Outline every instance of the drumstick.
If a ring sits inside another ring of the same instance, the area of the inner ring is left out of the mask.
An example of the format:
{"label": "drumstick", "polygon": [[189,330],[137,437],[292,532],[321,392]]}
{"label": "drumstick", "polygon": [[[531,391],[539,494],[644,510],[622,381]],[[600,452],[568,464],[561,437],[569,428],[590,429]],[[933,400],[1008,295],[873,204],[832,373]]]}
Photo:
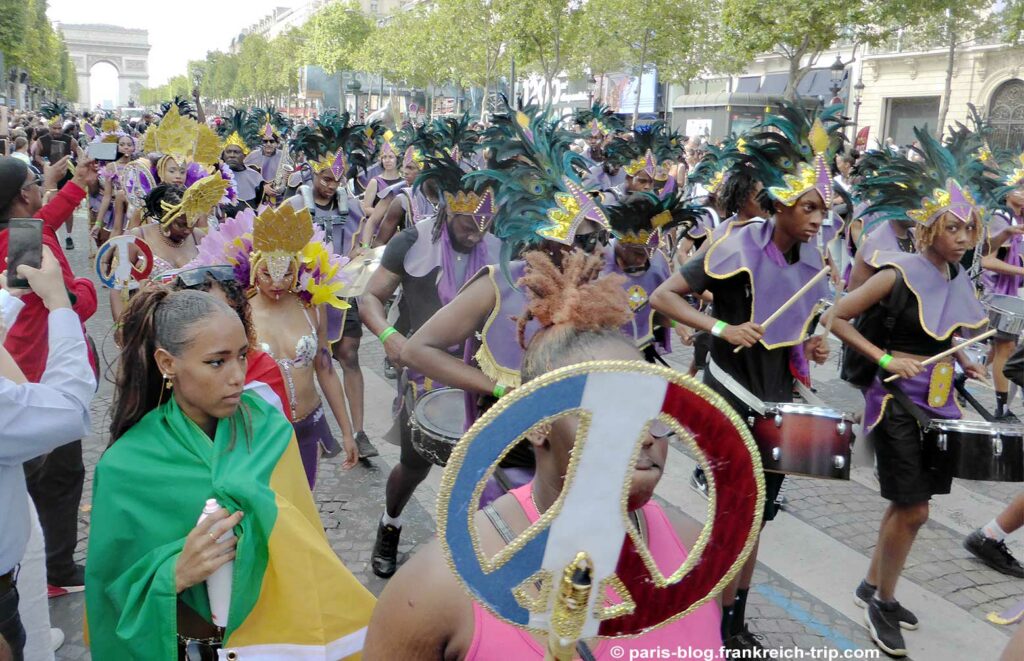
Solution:
{"label": "drumstick", "polygon": [[[785,313],[795,302],[809,291],[815,284],[828,275],[831,268],[827,265],[816,274],[796,292],[760,325],[765,329]],[[734,353],[737,353],[745,347],[739,346],[734,349]]]}
{"label": "drumstick", "polygon": [[[921,366],[928,366],[938,361],[955,353],[966,346],[979,342],[995,335],[998,329],[992,329],[980,335],[963,342],[927,359],[921,362]],[[902,376],[898,374],[894,374],[884,380],[887,383],[897,380]]]}
{"label": "drumstick", "polygon": [[832,307],[832,313],[825,327],[824,336],[827,339],[831,332],[832,326],[836,316],[835,310],[841,298],[845,288],[845,284],[841,279],[837,286]]}

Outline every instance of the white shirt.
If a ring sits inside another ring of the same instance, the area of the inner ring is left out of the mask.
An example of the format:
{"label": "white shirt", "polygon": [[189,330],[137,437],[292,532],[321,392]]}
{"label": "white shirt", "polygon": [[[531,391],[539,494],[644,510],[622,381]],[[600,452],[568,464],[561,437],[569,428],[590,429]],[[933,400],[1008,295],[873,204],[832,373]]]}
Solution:
{"label": "white shirt", "polygon": [[83,438],[90,432],[89,405],[94,393],[96,384],[79,318],[71,308],[60,308],[50,312],[48,319],[48,336],[49,352],[45,370],[39,383],[18,384],[0,376],[0,532],[0,575],[7,573],[22,560],[29,534],[29,515],[23,463],[67,443]]}

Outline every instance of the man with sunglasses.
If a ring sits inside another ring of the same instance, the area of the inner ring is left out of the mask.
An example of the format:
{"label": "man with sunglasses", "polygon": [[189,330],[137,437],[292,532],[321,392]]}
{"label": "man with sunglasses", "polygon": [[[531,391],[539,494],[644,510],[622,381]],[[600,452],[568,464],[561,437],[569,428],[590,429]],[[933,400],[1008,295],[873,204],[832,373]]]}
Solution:
{"label": "man with sunglasses", "polygon": [[224,147],[222,154],[222,160],[233,172],[237,189],[238,199],[234,209],[227,210],[229,216],[234,216],[237,212],[246,208],[257,209],[263,201],[264,195],[264,179],[258,170],[245,164],[245,154],[239,145],[229,144]]}
{"label": "man with sunglasses", "polygon": [[[95,287],[88,278],[76,278],[58,240],[56,231],[80,204],[90,186],[96,184],[98,177],[98,163],[85,157],[77,166],[71,181],[64,185],[50,202],[43,206],[44,189],[54,188],[67,169],[67,160],[63,159],[47,168],[45,174],[14,158],[3,156],[0,160],[0,269],[6,269],[9,234],[6,223],[11,219],[35,217],[43,220],[42,242],[57,260],[74,310],[83,326],[98,308]],[[83,590],[85,570],[74,562],[73,556],[77,542],[78,514],[85,474],[80,440],[57,448],[43,461],[25,467],[29,491],[37,507],[44,532],[47,560],[47,580],[52,596]],[[3,343],[29,382],[38,383],[42,376],[49,352],[47,325],[48,311],[40,297],[30,294],[23,297],[24,307]],[[90,351],[90,361],[95,371],[97,365],[96,356]]]}
{"label": "man with sunglasses", "polygon": [[269,124],[264,129],[261,140],[261,146],[259,150],[254,150],[245,156],[244,163],[247,167],[256,169],[261,173],[264,184],[264,202],[271,206],[276,206],[283,200],[287,188],[286,177],[291,171],[291,163],[284,151],[280,148],[281,136],[271,128]]}

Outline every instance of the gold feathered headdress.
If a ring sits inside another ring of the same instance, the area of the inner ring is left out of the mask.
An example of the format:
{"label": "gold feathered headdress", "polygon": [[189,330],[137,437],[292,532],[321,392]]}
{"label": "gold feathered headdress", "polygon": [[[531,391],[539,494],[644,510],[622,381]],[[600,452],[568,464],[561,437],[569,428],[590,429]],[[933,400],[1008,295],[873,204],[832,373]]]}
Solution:
{"label": "gold feathered headdress", "polygon": [[181,116],[173,104],[157,126],[146,130],[144,148],[146,152],[156,152],[174,158],[180,166],[185,166],[190,162],[195,162],[207,167],[217,162],[221,151],[220,141],[212,129],[190,118]]}
{"label": "gold feathered headdress", "polygon": [[266,210],[255,219],[253,227],[253,266],[250,277],[254,283],[260,262],[266,261],[269,274],[273,280],[278,281],[284,277],[290,265],[297,265],[299,253],[303,251],[314,235],[312,216],[308,210],[304,208],[297,212],[290,204],[283,204],[279,208]]}
{"label": "gold feathered headdress", "polygon": [[161,226],[165,228],[171,224],[175,219],[184,214],[189,227],[194,227],[200,218],[207,216],[225,195],[229,186],[229,182],[221,176],[219,172],[203,178],[187,188],[181,202],[175,206],[162,201],[161,205],[164,212],[160,221]]}

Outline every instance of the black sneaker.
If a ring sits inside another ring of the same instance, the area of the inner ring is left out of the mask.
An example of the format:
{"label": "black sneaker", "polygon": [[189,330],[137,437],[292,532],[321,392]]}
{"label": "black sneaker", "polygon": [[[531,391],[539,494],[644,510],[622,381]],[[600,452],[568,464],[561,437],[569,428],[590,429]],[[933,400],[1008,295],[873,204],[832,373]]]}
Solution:
{"label": "black sneaker", "polygon": [[392,380],[396,379],[398,375],[398,372],[396,368],[386,356],[385,356],[383,364],[383,372],[385,377]]}
{"label": "black sneaker", "polygon": [[[897,605],[896,615],[901,628],[907,630],[916,630],[919,626],[918,618],[910,611],[897,602],[893,602]],[[876,589],[868,584],[864,579],[855,590],[854,603],[861,608],[866,608],[868,604],[875,595]]]}
{"label": "black sneaker", "polygon": [[723,643],[725,648],[731,650],[763,650],[764,646],[761,641],[763,637],[750,631],[746,622],[741,631],[727,638]]}
{"label": "black sneaker", "polygon": [[907,652],[899,622],[896,616],[896,604],[884,604],[873,598],[867,604],[864,620],[873,641],[883,652],[893,657],[905,657]]}
{"label": "black sneaker", "polygon": [[985,564],[1001,573],[1019,578],[1024,578],[1024,567],[1017,561],[1003,541],[997,541],[986,536],[981,529],[977,529],[966,537],[963,542],[963,547],[979,559]]}
{"label": "black sneaker", "polygon": [[75,247],[73,239],[69,234],[66,238],[65,242],[65,246],[66,250],[74,250]]}
{"label": "black sneaker", "polygon": [[389,524],[385,524],[381,521],[378,528],[377,535],[371,558],[371,566],[374,573],[378,576],[384,578],[390,578],[397,570],[397,552],[401,529]]}
{"label": "black sneaker", "polygon": [[364,431],[360,431],[355,434],[355,440],[358,451],[359,459],[366,459],[378,456],[379,452],[378,451],[369,440]]}
{"label": "black sneaker", "polygon": [[708,497],[708,486],[705,473],[700,467],[696,467],[690,477],[690,484],[693,489],[705,497]]}

